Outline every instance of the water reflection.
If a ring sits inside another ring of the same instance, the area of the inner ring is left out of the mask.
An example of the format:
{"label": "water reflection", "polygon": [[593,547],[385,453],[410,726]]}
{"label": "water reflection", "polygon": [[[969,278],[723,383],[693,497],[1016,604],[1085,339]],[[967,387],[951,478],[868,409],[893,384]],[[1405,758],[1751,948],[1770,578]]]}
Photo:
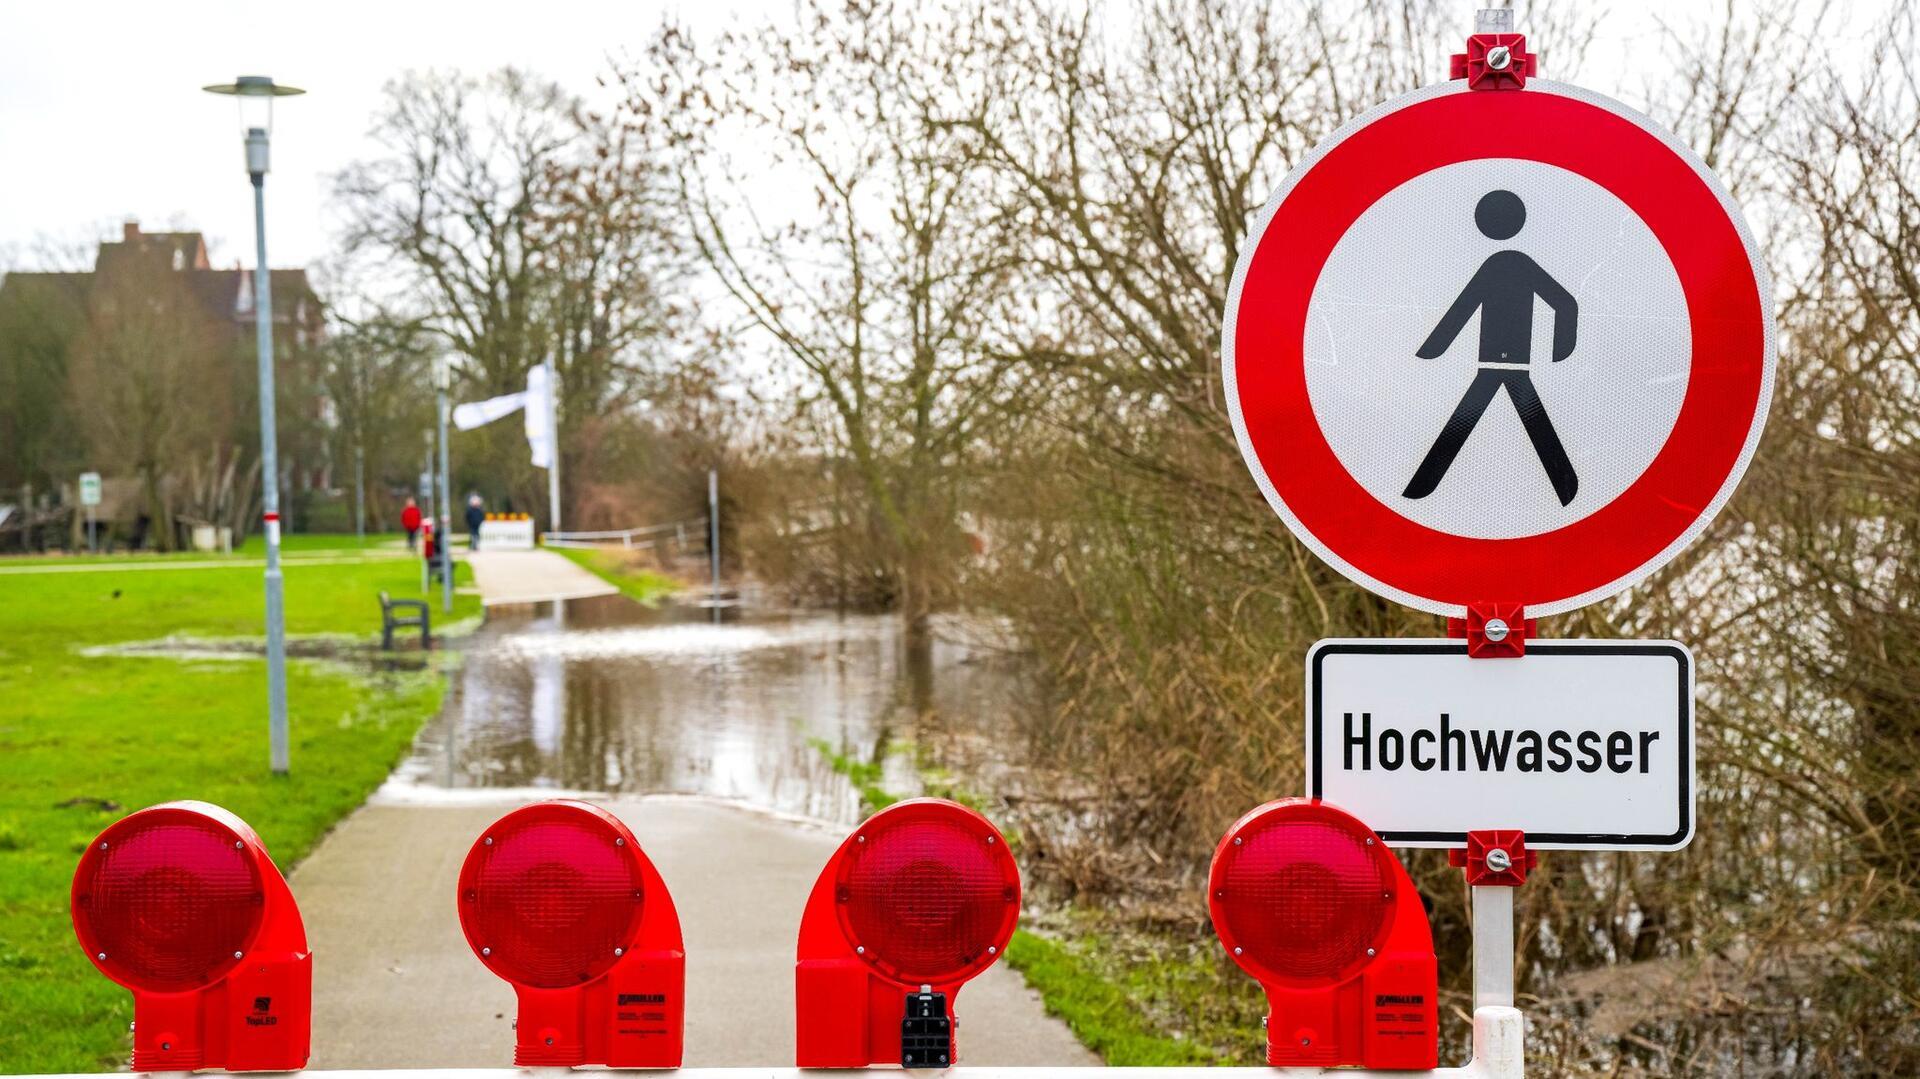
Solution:
{"label": "water reflection", "polygon": [[897,795],[917,792],[921,766],[969,757],[995,726],[1009,722],[1021,689],[1011,661],[952,623],[939,632],[930,653],[907,647],[898,618],[732,609],[722,612],[692,607],[650,610],[618,596],[520,608],[492,608],[486,627],[472,640],[443,712],[422,735],[395,782],[422,788],[539,787],[626,793],[691,793],[738,799],[790,813],[850,823],[862,816],[859,793],[816,743],[859,761],[873,760],[878,747],[893,745],[878,786]]}

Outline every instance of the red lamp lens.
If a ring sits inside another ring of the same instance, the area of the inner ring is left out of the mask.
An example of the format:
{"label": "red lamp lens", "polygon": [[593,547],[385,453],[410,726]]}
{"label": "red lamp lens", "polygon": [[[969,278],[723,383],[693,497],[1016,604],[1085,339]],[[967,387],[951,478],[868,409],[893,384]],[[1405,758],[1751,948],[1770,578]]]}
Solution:
{"label": "red lamp lens", "polygon": [[473,949],[494,972],[515,983],[542,988],[562,988],[584,983],[606,972],[619,958],[615,950],[628,947],[644,901],[643,880],[637,858],[620,829],[585,808],[563,805],[535,805],[518,810],[496,823],[473,848],[461,873],[461,924]]}
{"label": "red lamp lens", "polygon": [[1391,925],[1395,906],[1391,897],[1395,878],[1385,850],[1358,821],[1319,807],[1299,806],[1297,812],[1276,811],[1254,822],[1238,834],[1239,844],[1228,847],[1224,869],[1214,880],[1221,935],[1244,963],[1252,963],[1266,977],[1276,981],[1326,983],[1342,980],[1366,961],[1368,947],[1378,947]]}
{"label": "red lamp lens", "polygon": [[974,822],[916,814],[891,820],[883,816],[865,827],[845,860],[837,892],[845,929],[864,957],[890,976],[909,983],[943,983],[966,977],[991,964],[1018,916],[1018,874],[999,837]]}
{"label": "red lamp lens", "polygon": [[184,992],[212,984],[228,974],[251,943],[263,917],[263,895],[258,868],[237,834],[210,818],[187,810],[159,809],[133,814],[105,830],[89,849],[78,867],[73,898],[74,924],[82,945],[107,974],[122,985],[154,992]]}

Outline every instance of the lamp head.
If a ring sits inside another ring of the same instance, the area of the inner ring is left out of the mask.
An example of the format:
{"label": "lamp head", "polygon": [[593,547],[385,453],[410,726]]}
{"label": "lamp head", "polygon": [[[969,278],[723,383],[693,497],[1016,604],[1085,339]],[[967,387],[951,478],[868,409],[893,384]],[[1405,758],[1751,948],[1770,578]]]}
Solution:
{"label": "lamp head", "polygon": [[202,88],[207,92],[234,97],[238,103],[242,132],[247,144],[248,172],[261,177],[267,170],[267,145],[272,126],[272,104],[275,98],[305,94],[303,89],[276,83],[269,76],[239,76],[233,83],[207,85]]}

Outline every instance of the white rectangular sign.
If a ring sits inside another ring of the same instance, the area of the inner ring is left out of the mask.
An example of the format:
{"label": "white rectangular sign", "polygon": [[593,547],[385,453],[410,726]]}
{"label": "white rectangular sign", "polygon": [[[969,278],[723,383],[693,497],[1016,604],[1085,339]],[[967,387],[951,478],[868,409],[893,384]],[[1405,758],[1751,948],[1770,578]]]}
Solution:
{"label": "white rectangular sign", "polygon": [[1322,640],[1307,657],[1307,777],[1309,794],[1353,813],[1394,846],[1461,847],[1470,829],[1524,829],[1529,848],[1679,850],[1693,838],[1693,657],[1676,641],[1529,640],[1523,658],[1470,658],[1464,641],[1449,639]]}
{"label": "white rectangular sign", "polygon": [[488,519],[482,522],[479,534],[481,550],[532,550],[535,545],[533,521],[527,517],[515,517],[507,519]]}
{"label": "white rectangular sign", "polygon": [[82,505],[88,507],[98,506],[102,500],[101,475],[96,472],[84,472],[79,475],[79,497]]}

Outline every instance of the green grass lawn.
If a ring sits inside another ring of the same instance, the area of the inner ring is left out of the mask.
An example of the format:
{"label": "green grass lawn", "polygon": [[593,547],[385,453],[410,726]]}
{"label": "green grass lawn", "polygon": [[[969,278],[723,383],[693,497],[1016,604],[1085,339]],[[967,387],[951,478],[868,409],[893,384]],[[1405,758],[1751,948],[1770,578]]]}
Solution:
{"label": "green grass lawn", "polygon": [[[258,560],[265,556],[265,536],[254,534],[242,538],[231,554],[215,551],[188,550],[168,552],[141,551],[104,554],[70,553],[0,556],[0,567],[57,564],[137,563],[179,561],[184,562]],[[365,554],[383,557],[394,557],[405,553],[405,533],[370,533],[363,539],[351,534],[316,533],[284,534],[282,540],[282,557],[290,561],[308,557],[336,558]]]}
{"label": "green grass lawn", "polygon": [[[257,661],[184,661],[162,658],[81,655],[78,647],[181,636],[260,637],[262,576],[257,566],[207,569],[17,574],[0,577],[0,1073],[101,1070],[125,1064],[130,995],[100,976],[83,957],[71,932],[67,896],[78,852],[100,829],[126,812],[171,799],[198,798],[225,805],[253,825],[283,869],[304,856],[327,829],[378,785],[440,702],[445,679],[436,672],[362,673],[347,663],[290,663],[291,776],[273,778],[267,762],[264,665]],[[352,563],[286,567],[288,628],[294,635],[377,635],[379,589],[410,596],[418,591],[418,569],[410,560],[374,559]],[[455,619],[471,619],[480,611],[477,596],[456,596]]]}
{"label": "green grass lawn", "polygon": [[[282,554],[290,555],[315,552],[348,553],[365,549],[404,549],[405,534],[401,532],[387,533],[370,533],[362,539],[351,533],[285,533],[282,537]],[[236,555],[254,558],[265,557],[265,537],[257,533],[248,535],[235,548]]]}
{"label": "green grass lawn", "polygon": [[645,605],[651,606],[667,595],[683,587],[679,582],[643,565],[636,554],[619,549],[603,549],[546,548],[563,556],[619,588],[623,594]]}

